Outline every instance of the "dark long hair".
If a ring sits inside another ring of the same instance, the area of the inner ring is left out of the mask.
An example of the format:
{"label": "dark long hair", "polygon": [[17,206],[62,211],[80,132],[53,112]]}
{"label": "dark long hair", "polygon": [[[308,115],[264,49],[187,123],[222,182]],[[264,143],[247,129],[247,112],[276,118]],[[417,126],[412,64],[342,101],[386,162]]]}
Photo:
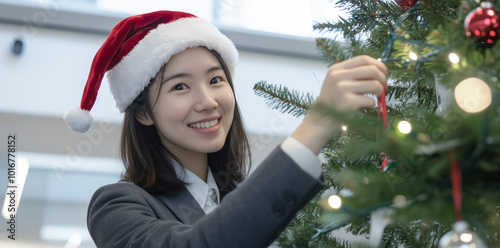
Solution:
{"label": "dark long hair", "polygon": [[[174,159],[180,163],[176,156],[162,145],[158,132],[154,125],[148,126],[141,124],[136,118],[137,111],[142,107],[150,116],[153,107],[148,99],[150,87],[155,80],[163,79],[163,66],[150,84],[143,90],[130,106],[126,109],[121,137],[121,156],[126,170],[122,176],[122,180],[131,182],[153,194],[178,192],[186,184],[176,174],[172,164]],[[238,105],[235,99],[234,118],[224,145],[221,150],[207,155],[209,166],[219,187],[222,196],[236,187],[236,184],[243,180],[250,168],[251,158],[249,144]],[[231,87],[234,93],[233,81],[227,66],[217,52],[209,50],[218,59]]]}

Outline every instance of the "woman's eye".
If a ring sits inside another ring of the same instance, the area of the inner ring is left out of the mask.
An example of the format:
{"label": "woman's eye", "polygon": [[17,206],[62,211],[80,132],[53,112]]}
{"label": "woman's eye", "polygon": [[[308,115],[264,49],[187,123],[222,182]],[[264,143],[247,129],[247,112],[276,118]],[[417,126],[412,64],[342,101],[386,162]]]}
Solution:
{"label": "woman's eye", "polygon": [[179,84],[175,85],[172,89],[172,90],[177,91],[187,89],[187,86],[184,84]]}
{"label": "woman's eye", "polygon": [[211,79],[210,84],[216,84],[222,81],[222,78],[220,77],[215,77]]}

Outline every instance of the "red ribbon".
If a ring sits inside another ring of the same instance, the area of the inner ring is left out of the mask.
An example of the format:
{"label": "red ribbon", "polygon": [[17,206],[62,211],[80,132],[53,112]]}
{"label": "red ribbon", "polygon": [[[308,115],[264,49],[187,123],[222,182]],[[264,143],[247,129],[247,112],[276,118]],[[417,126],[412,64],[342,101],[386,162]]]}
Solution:
{"label": "red ribbon", "polygon": [[[388,117],[387,113],[386,96],[386,91],[384,90],[382,95],[377,98],[377,115],[378,119],[377,128],[376,139],[378,143],[380,125],[380,121],[381,115],[383,120],[385,129],[389,128],[388,127]],[[386,154],[381,152],[380,157],[384,159],[383,160],[381,166],[381,171],[386,171],[388,168],[389,161]]]}
{"label": "red ribbon", "polygon": [[377,140],[378,142],[379,132],[379,128],[380,119],[381,115],[384,123],[385,130],[386,129],[388,129],[388,118],[386,100],[386,91],[384,90],[382,95],[377,98],[377,115],[378,119],[377,132]]}
{"label": "red ribbon", "polygon": [[459,163],[456,158],[455,153],[453,149],[449,151],[450,167],[451,179],[453,195],[455,214],[456,221],[461,221],[462,219],[462,189],[461,184],[462,186],[461,177],[461,168]]}

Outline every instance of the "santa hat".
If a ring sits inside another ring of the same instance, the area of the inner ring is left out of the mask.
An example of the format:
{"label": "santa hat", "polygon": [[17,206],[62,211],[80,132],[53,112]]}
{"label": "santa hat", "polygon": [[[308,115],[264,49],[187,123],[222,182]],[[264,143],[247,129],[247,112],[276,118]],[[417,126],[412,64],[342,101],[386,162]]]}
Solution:
{"label": "santa hat", "polygon": [[126,109],[143,90],[166,62],[174,55],[189,48],[203,46],[220,54],[233,76],[238,60],[238,53],[233,43],[213,25],[202,19],[188,13],[168,11],[158,11],[129,17],[121,21],[114,27],[106,40],[94,57],[81,101],[80,107],[76,107],[68,111],[63,117],[71,130],[84,133],[89,131],[93,120],[89,112],[93,106],[102,80],[106,74],[117,107],[122,114]]}

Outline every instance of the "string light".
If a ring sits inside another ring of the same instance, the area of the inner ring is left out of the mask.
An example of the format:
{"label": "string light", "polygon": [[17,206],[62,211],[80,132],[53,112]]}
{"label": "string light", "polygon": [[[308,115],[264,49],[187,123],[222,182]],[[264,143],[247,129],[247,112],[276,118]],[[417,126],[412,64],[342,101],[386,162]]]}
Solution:
{"label": "string light", "polygon": [[468,243],[472,241],[473,235],[470,233],[462,233],[460,236],[460,240],[466,243]]}
{"label": "string light", "polygon": [[380,62],[383,60],[380,58],[376,59]]}
{"label": "string light", "polygon": [[459,56],[455,53],[451,52],[453,53],[450,53],[448,57],[451,63],[456,64],[457,64],[461,61],[460,60]]}
{"label": "string light", "polygon": [[411,132],[412,128],[411,124],[407,121],[400,121],[398,124],[398,128],[399,132],[403,133],[404,134],[409,134]]}
{"label": "string light", "polygon": [[455,88],[454,93],[455,99],[459,107],[464,111],[468,113],[477,113],[482,111],[490,105],[492,101],[492,93],[490,88],[485,82],[478,78],[473,77],[464,80],[458,84]]}
{"label": "string light", "polygon": [[343,131],[347,131],[347,126],[343,125],[342,128]]}
{"label": "string light", "polygon": [[418,58],[417,54],[414,52],[410,52],[409,55],[410,59],[415,60],[419,59]]}
{"label": "string light", "polygon": [[336,209],[340,209],[342,205],[342,201],[340,197],[337,195],[331,195],[328,199],[328,203],[331,208]]}

